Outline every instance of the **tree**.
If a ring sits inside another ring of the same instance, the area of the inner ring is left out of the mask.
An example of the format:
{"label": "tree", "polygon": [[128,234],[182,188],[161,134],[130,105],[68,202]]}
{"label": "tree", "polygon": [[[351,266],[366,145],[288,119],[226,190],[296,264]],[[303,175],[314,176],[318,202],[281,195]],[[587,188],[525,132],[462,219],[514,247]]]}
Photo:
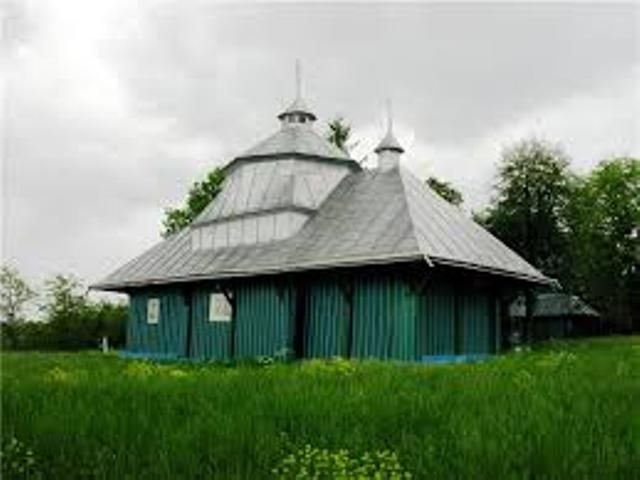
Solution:
{"label": "tree", "polygon": [[463,202],[463,197],[461,193],[450,183],[445,181],[439,180],[432,176],[426,180],[427,185],[439,195],[450,203],[456,206],[460,206]]}
{"label": "tree", "polygon": [[79,280],[72,276],[56,275],[53,279],[47,280],[45,284],[45,303],[43,309],[50,327],[51,341],[52,346],[63,349],[76,349],[84,346],[89,342],[95,342],[97,337],[93,332],[87,332],[87,326],[84,322],[88,305],[86,294],[83,290]]}
{"label": "tree", "polygon": [[163,221],[163,237],[167,237],[180,231],[191,224],[194,220],[221,191],[223,182],[225,177],[223,170],[216,167],[207,174],[204,180],[195,182],[190,189],[188,193],[185,206],[177,208],[169,208],[165,209],[165,215]]}
{"label": "tree", "polygon": [[338,117],[328,123],[329,130],[326,134],[326,139],[347,154],[350,147],[346,144],[349,139],[351,132],[351,127],[342,117]]}
{"label": "tree", "polygon": [[[96,302],[90,301],[86,291],[81,282],[72,276],[58,275],[46,282],[45,287],[46,292],[44,310],[47,323],[46,338],[40,339],[39,344],[51,349],[74,350],[85,348],[95,348],[103,336],[107,336],[112,345],[117,346],[124,344],[127,315],[127,305],[111,303],[106,301]],[[37,344],[38,340],[30,342]]]}
{"label": "tree", "polygon": [[495,189],[496,193],[487,211],[478,217],[488,229],[526,259],[547,274],[562,279],[566,277],[569,266],[566,260],[568,234],[566,222],[566,210],[571,194],[574,178],[569,169],[569,160],[562,150],[538,139],[529,139],[517,143],[503,151],[498,173],[498,179]]}
{"label": "tree", "polygon": [[9,323],[14,323],[22,319],[22,313],[25,305],[35,297],[35,293],[21,276],[17,270],[7,266],[2,266],[0,269],[0,314],[2,317],[2,321]]}
{"label": "tree", "polygon": [[604,316],[613,322],[617,329],[631,330],[632,308],[636,274],[638,241],[635,237],[640,221],[640,159],[618,158],[602,162],[592,173],[578,183],[574,191],[569,209],[568,222],[570,234],[570,254],[572,266],[571,287],[584,296],[599,309]]}

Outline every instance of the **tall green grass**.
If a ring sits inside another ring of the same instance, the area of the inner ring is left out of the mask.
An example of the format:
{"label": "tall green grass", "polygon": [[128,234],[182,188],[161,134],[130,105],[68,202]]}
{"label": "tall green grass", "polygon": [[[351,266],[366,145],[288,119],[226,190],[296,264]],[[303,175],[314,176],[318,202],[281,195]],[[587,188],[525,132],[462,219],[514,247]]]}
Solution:
{"label": "tall green grass", "polygon": [[[264,366],[227,366],[172,364],[157,365],[96,354],[5,353],[2,357],[2,433],[5,477],[18,476],[20,470],[35,478],[109,478],[126,479],[205,478],[271,478],[321,462],[344,462],[344,457],[359,468],[371,458],[394,458],[396,471],[418,478],[595,478],[638,478],[640,470],[640,337],[632,337],[552,345],[534,352],[500,356],[481,364],[441,366],[408,365],[376,362],[314,361]],[[331,472],[334,466],[316,467],[318,471]],[[30,451],[31,464],[27,466],[25,451]]]}

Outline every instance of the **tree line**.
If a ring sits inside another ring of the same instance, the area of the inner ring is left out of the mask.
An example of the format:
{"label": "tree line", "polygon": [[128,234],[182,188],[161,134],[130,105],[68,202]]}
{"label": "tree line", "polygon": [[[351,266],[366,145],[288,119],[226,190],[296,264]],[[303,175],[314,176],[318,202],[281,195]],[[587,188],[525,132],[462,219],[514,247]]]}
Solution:
{"label": "tree line", "polygon": [[489,206],[482,212],[476,215],[476,219],[500,239],[548,276],[558,280],[564,291],[580,296],[597,309],[612,331],[628,332],[638,328],[640,306],[640,159],[624,157],[605,159],[589,172],[580,176],[572,170],[570,158],[560,147],[538,139],[526,139],[504,149],[498,168],[493,196]]}
{"label": "tree line", "polygon": [[96,301],[90,299],[87,290],[78,279],[68,275],[58,275],[46,281],[40,295],[22,278],[17,270],[5,265],[0,268],[0,336],[3,349],[30,350],[74,350],[98,348],[103,337],[107,337],[110,345],[116,348],[124,346],[127,315],[127,305],[104,300]]}

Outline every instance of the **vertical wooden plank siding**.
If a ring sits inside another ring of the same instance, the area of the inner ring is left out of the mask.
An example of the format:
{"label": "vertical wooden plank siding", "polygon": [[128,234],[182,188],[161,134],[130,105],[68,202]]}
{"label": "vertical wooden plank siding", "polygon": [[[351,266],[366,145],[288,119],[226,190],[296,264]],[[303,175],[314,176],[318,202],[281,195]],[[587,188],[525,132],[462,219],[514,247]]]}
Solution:
{"label": "vertical wooden plank siding", "polygon": [[194,290],[192,294],[192,313],[191,348],[190,357],[200,360],[221,360],[228,359],[230,354],[230,333],[231,327],[230,322],[209,322],[209,311],[210,297],[212,293],[219,293],[214,289],[209,289],[203,288]]}
{"label": "vertical wooden plank siding", "polygon": [[[402,274],[381,272],[353,277],[351,300],[337,277],[319,276],[306,282],[304,301],[298,305],[295,284],[285,278],[249,279],[233,286],[234,304],[233,319],[235,323],[234,356],[238,358],[261,356],[274,356],[294,348],[297,306],[303,307],[301,345],[305,357],[351,356],[357,358],[416,360],[428,355],[487,354],[496,352],[500,342],[500,314],[495,295],[489,292],[462,288],[451,282],[435,282],[419,293]],[[182,289],[178,287],[160,287],[136,291],[131,294],[127,330],[127,348],[131,353],[172,358],[189,357],[199,360],[221,360],[231,358],[231,322],[209,322],[209,301],[215,287],[192,285],[190,313]],[[159,323],[147,324],[147,300],[157,297],[160,301]],[[189,314],[191,318],[191,337],[187,343]]]}
{"label": "vertical wooden plank siding", "polygon": [[[177,289],[138,290],[130,295],[128,328],[127,329],[127,350],[133,353],[172,358],[186,357],[186,339],[187,311],[182,293]],[[158,298],[160,302],[159,320],[157,324],[147,324],[147,301],[151,298]]]}
{"label": "vertical wooden plank siding", "polygon": [[456,291],[448,284],[432,284],[421,294],[419,302],[418,327],[418,348],[420,357],[427,355],[455,355],[456,334],[455,330],[456,320]]}
{"label": "vertical wooden plank siding", "polygon": [[467,291],[460,295],[461,306],[460,310],[462,331],[461,336],[462,340],[460,353],[465,354],[488,354],[492,352],[495,338],[493,334],[493,327],[492,322],[495,322],[491,314],[492,309],[489,295],[485,293]]}
{"label": "vertical wooden plank siding", "polygon": [[360,358],[372,357],[385,359],[412,360],[416,359],[415,341],[416,296],[408,283],[399,276],[390,274],[367,277],[361,277],[355,280],[353,298],[353,326],[354,330],[351,355]]}
{"label": "vertical wooden plank siding", "polygon": [[347,339],[348,335],[349,306],[345,294],[337,279],[327,279],[310,283],[306,291],[305,308],[305,328],[304,351],[306,357],[319,357],[348,356],[348,351]]}
{"label": "vertical wooden plank siding", "polygon": [[237,357],[273,356],[285,349],[293,349],[293,329],[295,317],[295,288],[285,282],[274,279],[265,280],[250,280],[237,286],[234,291],[235,299],[235,309],[236,335],[235,344]]}
{"label": "vertical wooden plank siding", "polygon": [[494,296],[487,292],[464,289],[453,284],[443,283],[429,286],[421,296],[419,306],[417,336],[418,356],[435,355],[478,354],[489,354],[497,351],[500,341],[499,311]]}

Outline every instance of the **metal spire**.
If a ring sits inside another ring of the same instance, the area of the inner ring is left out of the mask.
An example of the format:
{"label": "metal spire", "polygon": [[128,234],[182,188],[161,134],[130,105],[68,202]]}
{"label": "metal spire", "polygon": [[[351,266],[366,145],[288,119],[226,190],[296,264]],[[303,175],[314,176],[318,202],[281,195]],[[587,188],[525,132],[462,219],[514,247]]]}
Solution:
{"label": "metal spire", "polygon": [[392,103],[390,98],[387,98],[386,102],[387,116],[387,133],[391,133],[392,135],[393,127],[393,126]]}
{"label": "metal spire", "polygon": [[395,137],[393,133],[393,121],[391,105],[391,100],[387,99],[386,103],[387,117],[387,131],[384,137],[380,142],[374,151],[378,153],[385,151],[392,151],[398,153],[403,153],[404,150],[398,141]]}
{"label": "metal spire", "polygon": [[287,125],[312,122],[316,120],[315,114],[311,111],[302,98],[302,80],[301,63],[299,59],[295,59],[295,79],[296,97],[292,104],[283,112],[278,115],[278,118],[283,121],[283,126]]}
{"label": "metal spire", "polygon": [[295,69],[296,91],[296,100],[301,99],[302,95],[301,78],[301,63],[299,59],[295,59]]}

